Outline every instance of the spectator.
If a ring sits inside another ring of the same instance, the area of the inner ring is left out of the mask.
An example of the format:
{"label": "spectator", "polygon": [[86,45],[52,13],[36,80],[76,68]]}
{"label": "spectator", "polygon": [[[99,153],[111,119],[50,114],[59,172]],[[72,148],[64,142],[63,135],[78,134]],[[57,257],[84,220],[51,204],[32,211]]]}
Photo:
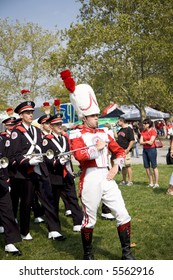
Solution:
{"label": "spectator", "polygon": [[171,138],[173,135],[173,126],[171,122],[169,120],[166,125],[166,136],[168,139],[172,139]]}
{"label": "spectator", "polygon": [[121,185],[125,185],[129,186],[133,185],[132,178],[131,158],[131,154],[130,153],[135,142],[133,130],[128,124],[124,118],[122,117],[120,117],[118,123],[121,128],[118,132],[118,136],[117,143],[124,149],[125,149],[126,156],[125,161],[125,165],[122,169],[122,182],[119,184]]}
{"label": "spectator", "polygon": [[[167,190],[166,194],[171,195],[173,195],[173,171],[170,177],[168,190]],[[173,138],[171,139],[170,148],[170,155],[173,159]]]}
{"label": "spectator", "polygon": [[[140,141],[140,145],[143,145],[143,159],[144,167],[146,170],[147,175],[149,180],[149,185],[147,186],[155,188],[159,187],[158,181],[159,177],[159,174],[157,166],[157,150],[155,145],[155,141],[157,134],[156,129],[153,128],[153,122],[149,119],[148,118],[143,120],[144,129],[141,133]],[[152,173],[151,166],[153,170],[153,172]]]}

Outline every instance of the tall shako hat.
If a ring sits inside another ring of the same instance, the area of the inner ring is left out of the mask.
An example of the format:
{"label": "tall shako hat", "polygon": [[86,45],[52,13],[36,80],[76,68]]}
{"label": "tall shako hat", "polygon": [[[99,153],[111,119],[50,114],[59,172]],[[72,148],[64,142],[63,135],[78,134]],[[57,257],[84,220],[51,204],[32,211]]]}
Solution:
{"label": "tall shako hat", "polygon": [[14,117],[10,117],[5,119],[2,121],[3,124],[8,125],[13,125],[14,120],[16,120],[16,118]]}
{"label": "tall shako hat", "polygon": [[64,121],[62,120],[63,114],[59,112],[60,113],[55,114],[55,115],[50,117],[50,118],[46,121],[51,124],[61,123]]}
{"label": "tall shako hat", "polygon": [[87,84],[82,84],[76,85],[74,80],[71,75],[71,73],[69,70],[65,70],[60,73],[60,75],[66,87],[70,92],[70,100],[80,119],[84,117],[85,116],[87,116],[100,113],[100,111],[95,94],[91,86]]}
{"label": "tall shako hat", "polygon": [[[14,112],[20,114],[24,112],[25,111],[34,111],[35,103],[32,101],[25,101],[21,103],[14,109]],[[30,92],[31,91],[27,90],[23,89],[25,90],[21,90],[21,92],[23,96],[24,99],[26,100],[28,96],[28,92],[29,94]]]}
{"label": "tall shako hat", "polygon": [[40,124],[42,124],[46,123],[49,118],[49,116],[45,115],[44,115],[40,117],[37,122]]}

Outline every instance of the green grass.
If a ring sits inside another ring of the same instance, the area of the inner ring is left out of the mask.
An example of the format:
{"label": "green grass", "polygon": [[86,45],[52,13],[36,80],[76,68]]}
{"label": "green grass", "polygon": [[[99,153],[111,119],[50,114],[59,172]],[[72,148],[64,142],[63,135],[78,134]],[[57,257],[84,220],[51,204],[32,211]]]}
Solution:
{"label": "green grass", "polygon": [[[132,218],[132,225],[131,242],[137,245],[131,249],[137,260],[169,260],[173,259],[173,234],[172,230],[173,212],[173,197],[165,194],[168,187],[169,180],[172,170],[172,166],[163,165],[159,165],[160,181],[160,188],[157,189],[147,188],[148,181],[146,175],[143,165],[133,165],[133,171],[134,185],[130,187],[124,186],[120,187],[128,210]],[[81,241],[80,233],[74,233],[72,230],[72,219],[64,216],[64,207],[61,201],[60,219],[62,226],[62,232],[67,236],[66,240],[62,242],[52,241],[47,238],[48,232],[45,224],[35,225],[32,216],[31,223],[31,234],[33,237],[33,241],[23,241],[17,245],[22,250],[23,256],[16,258],[22,260],[81,260],[83,257],[83,251]],[[121,257],[121,250],[116,228],[115,223],[116,222],[101,220],[100,216],[101,212],[99,207],[98,218],[94,231],[93,242],[94,255],[97,260],[119,260]],[[9,255],[4,253],[4,237],[2,233],[0,236],[0,260],[8,260],[17,259]],[[121,174],[116,177],[117,184],[121,181]]]}

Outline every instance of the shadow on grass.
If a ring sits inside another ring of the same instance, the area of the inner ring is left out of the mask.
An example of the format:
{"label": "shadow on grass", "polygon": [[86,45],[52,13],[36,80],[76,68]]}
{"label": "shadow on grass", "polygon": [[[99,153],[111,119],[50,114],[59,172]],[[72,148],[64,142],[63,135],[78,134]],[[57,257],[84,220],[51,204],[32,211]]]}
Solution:
{"label": "shadow on grass", "polygon": [[158,187],[158,188],[153,189],[153,192],[156,194],[162,194],[162,193],[166,195],[166,193],[165,188]]}

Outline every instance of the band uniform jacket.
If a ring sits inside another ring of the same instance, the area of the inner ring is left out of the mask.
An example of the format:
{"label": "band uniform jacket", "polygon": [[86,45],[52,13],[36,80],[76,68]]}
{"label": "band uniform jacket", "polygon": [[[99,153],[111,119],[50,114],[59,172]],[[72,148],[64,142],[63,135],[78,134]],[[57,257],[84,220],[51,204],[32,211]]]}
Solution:
{"label": "band uniform jacket", "polygon": [[10,182],[8,172],[8,167],[4,168],[2,165],[2,164],[1,160],[2,161],[5,156],[6,158],[5,149],[5,148],[3,140],[1,136],[0,137],[0,163],[1,161],[0,165],[0,197],[4,196],[9,190]]}
{"label": "band uniform jacket", "polygon": [[61,142],[51,133],[52,134],[45,135],[43,141],[43,152],[45,153],[50,149],[54,152],[54,156],[53,159],[49,159],[47,158],[45,159],[49,173],[49,177],[52,185],[64,185],[65,183],[65,176],[66,176],[68,172],[66,169],[65,165],[63,165],[61,164],[59,159],[57,159],[57,155],[61,153],[62,152],[66,152],[70,150],[68,141],[67,137],[66,137],[62,135]]}
{"label": "band uniform jacket", "polygon": [[[41,131],[40,129],[36,127],[32,127],[33,131],[33,135],[29,135],[35,140],[34,145],[30,142],[26,136],[26,132],[28,135],[29,133],[22,124],[18,126],[17,126],[12,130],[10,142],[10,146],[8,150],[8,155],[10,162],[10,163],[13,168],[15,178],[23,179],[27,178],[31,178],[30,177],[34,171],[34,166],[29,165],[29,158],[26,157],[26,155],[30,149],[32,155],[32,153],[42,153],[42,140]],[[47,177],[48,177],[49,174],[44,160],[41,164],[40,162],[39,165],[41,171],[41,175]]]}

